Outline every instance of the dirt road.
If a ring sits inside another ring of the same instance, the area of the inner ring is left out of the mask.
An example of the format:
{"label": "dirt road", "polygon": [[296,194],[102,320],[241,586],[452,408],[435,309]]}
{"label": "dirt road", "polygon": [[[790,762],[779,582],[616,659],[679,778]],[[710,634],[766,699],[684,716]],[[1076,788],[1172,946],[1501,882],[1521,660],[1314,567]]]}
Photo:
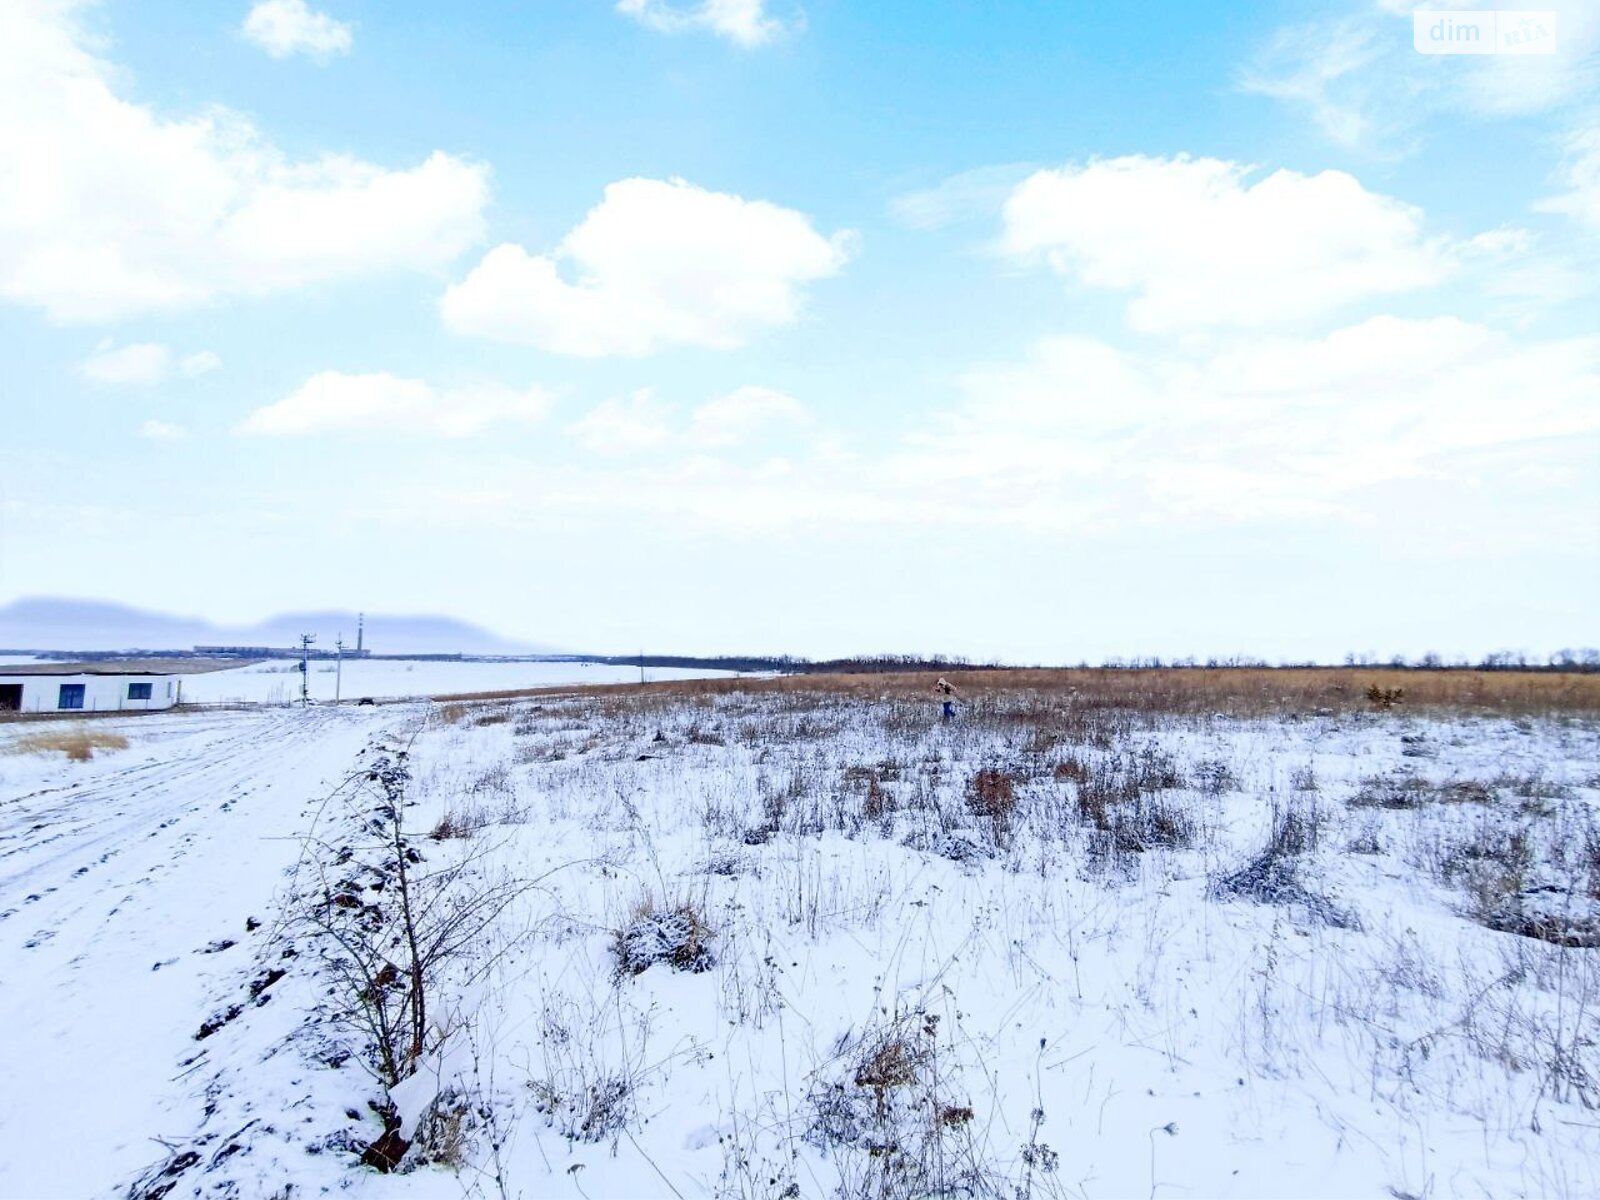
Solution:
{"label": "dirt road", "polygon": [[164,1153],[156,1139],[185,1132],[176,1106],[186,1092],[179,1063],[196,1055],[195,1029],[236,980],[247,918],[269,916],[275,891],[299,853],[293,835],[305,827],[307,812],[347,774],[362,747],[378,732],[416,720],[409,708],[312,708],[148,717],[94,726],[130,737],[130,747],[81,764],[11,756],[0,771],[0,1030],[0,1196],[88,1196],[106,1193]]}

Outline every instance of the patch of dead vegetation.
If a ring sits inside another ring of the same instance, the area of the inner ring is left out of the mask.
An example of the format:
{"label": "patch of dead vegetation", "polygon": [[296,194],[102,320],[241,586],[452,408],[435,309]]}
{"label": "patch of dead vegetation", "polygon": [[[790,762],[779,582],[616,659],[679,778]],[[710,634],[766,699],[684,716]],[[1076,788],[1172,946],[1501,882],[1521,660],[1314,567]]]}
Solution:
{"label": "patch of dead vegetation", "polygon": [[7,749],[9,753],[18,754],[37,753],[63,753],[71,761],[84,762],[92,759],[96,751],[126,750],[129,745],[128,738],[119,734],[81,729],[44,731],[24,735],[11,742]]}
{"label": "patch of dead vegetation", "polygon": [[[1035,742],[1042,749],[1065,739],[1079,741],[1083,714],[1101,710],[1165,713],[1248,715],[1371,712],[1373,689],[1414,713],[1433,708],[1481,710],[1516,714],[1600,712],[1600,673],[1545,671],[1331,667],[1177,667],[1129,668],[976,669],[959,672],[959,684],[967,700],[966,714],[976,720],[1001,719],[1006,709],[1042,729]],[[537,688],[440,696],[440,702],[503,700],[534,696],[599,697],[618,708],[647,704],[660,710],[679,700],[707,701],[741,695],[811,696],[820,701],[841,697],[880,701],[913,701],[936,713],[932,679],[924,672],[846,674],[806,674],[753,678],[679,680],[654,683]]]}
{"label": "patch of dead vegetation", "polygon": [[670,905],[659,905],[646,898],[635,905],[628,923],[613,932],[611,949],[618,976],[640,975],[655,963],[664,963],[678,971],[701,974],[716,964],[711,945],[715,935],[693,903],[685,899]]}

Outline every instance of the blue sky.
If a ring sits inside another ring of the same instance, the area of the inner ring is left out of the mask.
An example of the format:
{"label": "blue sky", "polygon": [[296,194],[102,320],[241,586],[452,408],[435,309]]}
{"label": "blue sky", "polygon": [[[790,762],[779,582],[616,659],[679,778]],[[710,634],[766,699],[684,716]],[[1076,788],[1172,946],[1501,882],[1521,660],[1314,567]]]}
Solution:
{"label": "blue sky", "polygon": [[831,653],[911,649],[1049,662],[1144,654],[1290,657],[1558,648],[1600,642],[1600,297],[1600,5],[1561,6],[1553,56],[1429,57],[1412,50],[1410,4],[775,4],[744,0],[482,4],[463,12],[405,3],[74,3],[4,0],[0,11],[0,306],[0,598],[71,593],[241,622],[304,606],[449,612],[528,639],[590,649]]}

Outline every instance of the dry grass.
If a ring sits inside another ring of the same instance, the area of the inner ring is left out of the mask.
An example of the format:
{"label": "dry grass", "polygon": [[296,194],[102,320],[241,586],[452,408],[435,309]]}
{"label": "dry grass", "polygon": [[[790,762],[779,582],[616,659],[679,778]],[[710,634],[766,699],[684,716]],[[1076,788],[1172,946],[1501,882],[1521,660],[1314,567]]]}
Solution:
{"label": "dry grass", "polygon": [[670,906],[661,906],[644,897],[636,903],[628,923],[613,933],[611,948],[619,977],[641,974],[656,962],[664,962],[674,970],[696,973],[707,971],[716,963],[710,944],[716,936],[692,901],[681,900]]}
{"label": "dry grass", "polygon": [[129,747],[128,739],[123,735],[79,729],[53,731],[43,731],[18,737],[8,746],[8,752],[17,754],[62,752],[72,761],[82,762],[92,760],[95,750],[123,750]]}
{"label": "dry grass", "polygon": [[[1477,709],[1509,713],[1600,713],[1600,674],[1506,671],[1339,668],[1167,668],[1138,670],[1091,668],[973,670],[959,674],[969,713],[981,714],[987,703],[1027,696],[1085,709],[1106,708],[1154,712],[1303,713],[1321,710],[1368,711],[1374,707],[1369,694],[1392,695],[1395,711],[1437,708]],[[762,694],[785,693],[860,699],[933,699],[933,680],[926,673],[810,675],[667,681],[659,683],[556,687],[443,696],[437,700],[454,703],[546,696],[604,695],[662,700],[708,699],[741,693]]]}

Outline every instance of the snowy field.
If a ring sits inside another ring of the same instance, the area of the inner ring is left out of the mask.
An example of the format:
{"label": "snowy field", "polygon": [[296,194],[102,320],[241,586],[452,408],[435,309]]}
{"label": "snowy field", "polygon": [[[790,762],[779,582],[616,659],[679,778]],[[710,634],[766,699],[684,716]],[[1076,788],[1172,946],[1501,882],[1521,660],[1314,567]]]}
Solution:
{"label": "snowy field", "polygon": [[[337,693],[345,700],[362,698],[388,699],[513,690],[573,684],[638,683],[639,668],[579,662],[468,662],[369,659],[345,661],[336,689],[336,664],[330,661],[311,662],[310,695],[314,701],[332,701]],[[300,678],[297,661],[270,661],[239,668],[185,677],[182,697],[189,703],[249,702],[282,705],[300,700]],[[722,676],[727,672],[646,667],[646,680],[659,681]]]}
{"label": "snowy field", "polygon": [[225,711],[85,723],[114,743],[82,762],[20,744],[39,724],[0,725],[0,1018],[12,1032],[0,1108],[0,1195],[527,1197],[1594,1197],[1600,1187],[1600,729],[1593,712],[1536,714],[1336,707],[1255,714],[1106,707],[1080,691],[974,690],[949,724],[926,695],[783,681],[714,694],[708,687],[485,704]]}

